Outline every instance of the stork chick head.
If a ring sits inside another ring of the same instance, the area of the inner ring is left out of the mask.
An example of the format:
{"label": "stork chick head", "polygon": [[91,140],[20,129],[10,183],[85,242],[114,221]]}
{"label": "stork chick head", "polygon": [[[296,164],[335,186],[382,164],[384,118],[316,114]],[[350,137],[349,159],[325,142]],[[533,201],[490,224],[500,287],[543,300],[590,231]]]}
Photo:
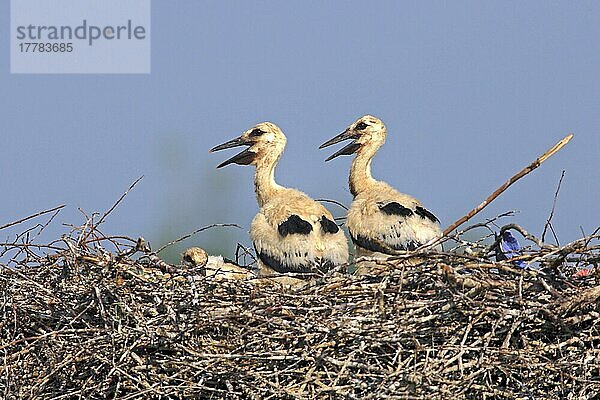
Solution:
{"label": "stork chick head", "polygon": [[324,148],[345,140],[354,140],[326,159],[328,161],[341,155],[350,155],[356,153],[360,153],[363,149],[370,148],[379,148],[385,142],[386,134],[386,128],[382,121],[371,115],[365,115],[348,126],[346,130],[333,138],[322,144],[319,148]]}
{"label": "stork chick head", "polygon": [[279,159],[286,145],[286,138],[281,129],[276,125],[270,122],[262,122],[245,131],[242,135],[236,138],[215,147],[210,150],[210,152],[241,146],[248,146],[248,148],[218,165],[217,169],[233,163],[240,165],[258,165],[262,163],[273,163]]}
{"label": "stork chick head", "polygon": [[204,268],[208,261],[208,255],[205,250],[199,247],[193,247],[185,250],[181,257],[182,263],[184,266],[191,268],[195,267]]}

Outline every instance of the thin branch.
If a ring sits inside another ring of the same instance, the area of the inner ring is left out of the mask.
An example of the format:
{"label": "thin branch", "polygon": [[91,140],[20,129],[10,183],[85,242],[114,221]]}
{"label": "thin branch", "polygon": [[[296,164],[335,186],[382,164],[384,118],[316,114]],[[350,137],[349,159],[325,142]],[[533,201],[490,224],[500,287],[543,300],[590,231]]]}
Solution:
{"label": "thin branch", "polygon": [[115,236],[105,236],[87,240],[86,239],[85,244],[91,244],[89,243],[99,242],[107,240],[116,240],[120,239],[136,243],[136,240],[130,237],[126,236],[117,235]]}
{"label": "thin branch", "polygon": [[480,204],[444,230],[444,235],[448,235],[448,234],[478,213],[495,199],[503,192],[514,183],[521,178],[537,168],[547,159],[557,152],[571,140],[574,134],[570,134],[564,138],[526,167],[510,178],[507,182],[502,185]]}
{"label": "thin branch", "polygon": [[551,232],[557,245],[560,245],[560,242],[557,235],[552,223],[550,223],[549,226]]}
{"label": "thin branch", "polygon": [[335,204],[339,206],[347,211],[349,209],[345,205],[340,202],[334,200],[328,199],[316,199],[316,201],[330,203]]}
{"label": "thin branch", "polygon": [[39,216],[59,210],[65,207],[67,205],[63,204],[53,208],[42,211],[16,221],[0,226],[0,230],[4,229],[8,227],[13,226],[34,218]]}
{"label": "thin branch", "polygon": [[541,238],[542,241],[545,241],[545,235],[547,231],[548,227],[550,227],[551,228],[556,241],[557,245],[559,245],[558,238],[557,238],[551,225],[551,221],[553,217],[558,196],[561,186],[565,174],[565,170],[563,170],[560,177],[554,197],[552,206],[549,217],[548,218],[545,225]]}
{"label": "thin branch", "polygon": [[135,186],[139,181],[143,179],[144,176],[142,175],[130,185],[130,186],[120,197],[112,206],[108,211],[104,213],[100,220],[96,224],[96,226],[99,226],[105,219],[120,203],[124,198]]}
{"label": "thin branch", "polygon": [[213,224],[211,225],[197,229],[194,231],[186,235],[168,243],[164,245],[156,251],[156,254],[158,254],[164,250],[166,248],[172,245],[180,242],[189,238],[194,235],[198,233],[212,228],[219,227],[235,227],[240,229],[244,229],[242,227],[236,224]]}
{"label": "thin branch", "polygon": [[[238,242],[236,248],[235,256],[237,265],[241,265],[240,260],[243,256],[245,261],[245,255],[249,255],[252,260],[252,262],[256,262],[256,258],[250,249],[249,249],[242,244]],[[242,256],[241,254],[240,256],[240,248],[243,252]]]}
{"label": "thin branch", "polygon": [[0,246],[5,247],[7,247],[9,250],[13,248],[21,248],[32,247],[40,249],[50,249],[59,251],[63,251],[65,249],[63,248],[51,245],[42,244],[24,243],[15,243],[1,242]]}

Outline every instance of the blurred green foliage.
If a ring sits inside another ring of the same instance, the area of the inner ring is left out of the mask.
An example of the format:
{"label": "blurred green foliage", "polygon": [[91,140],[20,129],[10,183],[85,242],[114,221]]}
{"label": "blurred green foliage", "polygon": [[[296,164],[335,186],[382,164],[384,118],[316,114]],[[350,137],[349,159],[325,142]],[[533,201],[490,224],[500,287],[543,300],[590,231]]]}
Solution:
{"label": "blurred green foliage", "polygon": [[[161,213],[158,217],[157,227],[150,240],[154,251],[165,244],[182,237],[202,227],[220,223],[234,223],[244,227],[250,225],[248,221],[232,221],[232,211],[235,207],[233,194],[234,186],[229,174],[217,170],[207,157],[202,157],[204,162],[198,163],[193,151],[194,147],[184,135],[175,132],[161,136],[157,142],[157,161],[164,185],[161,189],[166,195],[161,197],[165,203],[160,206]],[[195,246],[203,247],[210,255],[222,255],[230,258],[234,258],[237,241],[249,242],[246,230],[233,227],[216,227],[204,231],[166,248],[160,255],[165,261],[172,263],[180,262],[180,253],[187,248]]]}

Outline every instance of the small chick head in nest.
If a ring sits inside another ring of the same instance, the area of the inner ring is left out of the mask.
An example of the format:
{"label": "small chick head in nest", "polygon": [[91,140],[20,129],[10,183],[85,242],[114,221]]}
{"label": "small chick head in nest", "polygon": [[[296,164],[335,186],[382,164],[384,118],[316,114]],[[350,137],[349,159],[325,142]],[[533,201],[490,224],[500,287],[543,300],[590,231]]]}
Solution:
{"label": "small chick head in nest", "polygon": [[208,260],[208,256],[207,252],[203,249],[198,247],[191,247],[193,248],[186,249],[182,255],[182,265],[183,265],[191,269],[199,269],[202,276],[206,276],[206,267]]}

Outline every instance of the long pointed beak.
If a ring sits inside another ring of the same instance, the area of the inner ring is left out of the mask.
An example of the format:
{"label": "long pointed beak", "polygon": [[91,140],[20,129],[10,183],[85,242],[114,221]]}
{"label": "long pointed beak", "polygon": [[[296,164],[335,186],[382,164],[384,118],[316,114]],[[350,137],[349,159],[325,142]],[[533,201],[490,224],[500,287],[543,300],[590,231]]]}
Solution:
{"label": "long pointed beak", "polygon": [[330,156],[325,160],[326,162],[331,160],[341,155],[350,155],[355,153],[361,146],[360,144],[353,141],[342,148],[335,153]]}
{"label": "long pointed beak", "polygon": [[255,153],[248,148],[234,156],[223,162],[216,167],[217,169],[233,163],[240,165],[248,165],[252,163],[256,157],[256,153]]}
{"label": "long pointed beak", "polygon": [[[256,153],[252,151],[248,148],[239,153],[223,162],[217,166],[217,169],[233,163],[240,165],[248,165],[252,163],[256,157]],[[252,143],[246,140],[242,139],[242,137],[238,137],[222,144],[214,147],[208,151],[213,152],[222,150],[246,145],[251,145]]]}
{"label": "long pointed beak", "polygon": [[352,134],[350,130],[346,129],[345,131],[339,134],[333,138],[327,141],[319,146],[319,150],[345,140],[352,139]]}
{"label": "long pointed beak", "polygon": [[210,149],[209,152],[213,152],[222,150],[230,148],[237,147],[248,144],[240,137],[233,139]]}
{"label": "long pointed beak", "polygon": [[[329,157],[325,160],[326,162],[331,160],[341,155],[350,155],[356,152],[361,146],[360,144],[355,141],[353,141],[342,148]],[[339,134],[333,138],[322,144],[319,148],[321,149],[327,147],[345,140],[355,139],[353,132],[348,128],[343,132]]]}

